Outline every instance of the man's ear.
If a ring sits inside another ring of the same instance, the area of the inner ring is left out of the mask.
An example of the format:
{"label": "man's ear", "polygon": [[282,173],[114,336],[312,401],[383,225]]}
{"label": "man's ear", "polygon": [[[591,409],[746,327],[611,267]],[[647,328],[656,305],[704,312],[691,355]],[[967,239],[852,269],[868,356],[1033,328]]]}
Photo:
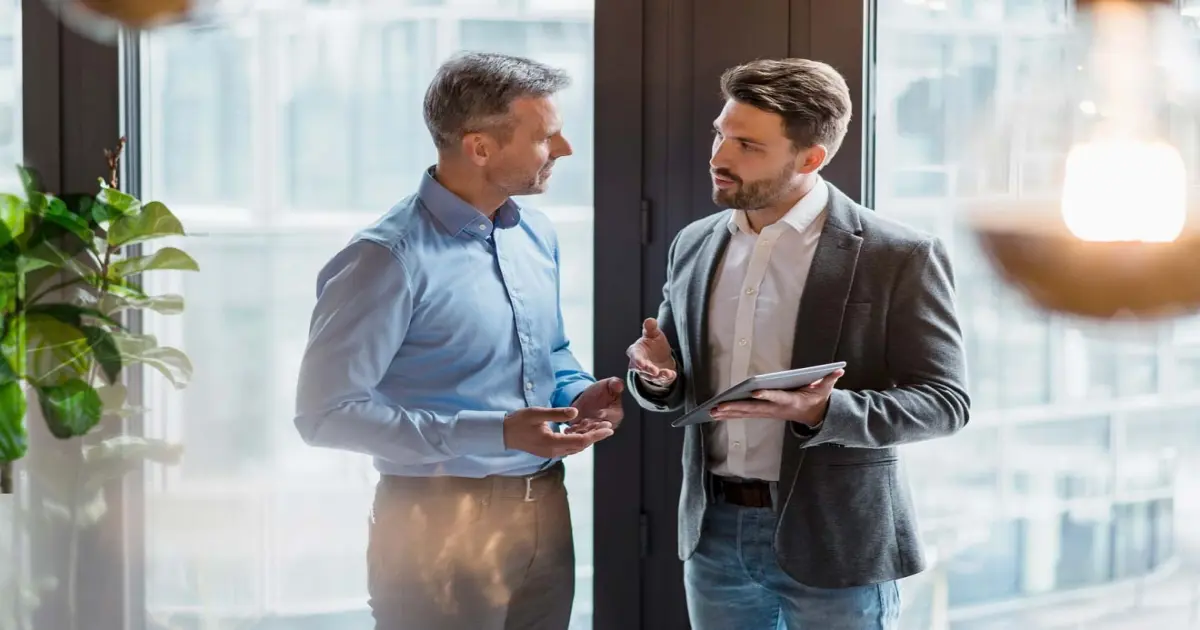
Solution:
{"label": "man's ear", "polygon": [[798,154],[796,160],[796,171],[803,174],[810,174],[816,172],[824,165],[828,155],[828,149],[823,145],[818,144],[801,150]]}
{"label": "man's ear", "polygon": [[493,140],[486,134],[477,132],[465,134],[462,139],[461,148],[463,153],[471,162],[477,166],[485,166],[497,149]]}

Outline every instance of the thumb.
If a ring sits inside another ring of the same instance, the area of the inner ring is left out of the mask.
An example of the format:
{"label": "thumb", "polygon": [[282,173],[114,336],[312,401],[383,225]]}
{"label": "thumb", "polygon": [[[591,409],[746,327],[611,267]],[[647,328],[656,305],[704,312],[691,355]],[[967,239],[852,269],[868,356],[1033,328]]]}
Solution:
{"label": "thumb", "polygon": [[643,336],[648,339],[652,339],[656,338],[661,334],[656,319],[652,318],[647,318],[643,324]]}
{"label": "thumb", "polygon": [[607,381],[607,389],[610,394],[615,397],[620,395],[624,390],[624,383],[622,379],[615,377],[610,377]]}

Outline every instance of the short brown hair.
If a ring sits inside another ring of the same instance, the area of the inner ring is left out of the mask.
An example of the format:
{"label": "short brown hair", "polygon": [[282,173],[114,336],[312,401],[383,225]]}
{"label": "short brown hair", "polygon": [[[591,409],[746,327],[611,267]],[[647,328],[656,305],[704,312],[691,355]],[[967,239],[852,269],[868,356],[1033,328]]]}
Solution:
{"label": "short brown hair", "polygon": [[825,146],[828,152],[827,160],[835,154],[843,141],[851,118],[852,104],[848,86],[844,78],[831,66],[825,63],[801,58],[757,60],[725,70],[721,78],[721,90],[725,98],[781,115],[784,121],[785,133],[796,148],[806,148],[819,144]]}

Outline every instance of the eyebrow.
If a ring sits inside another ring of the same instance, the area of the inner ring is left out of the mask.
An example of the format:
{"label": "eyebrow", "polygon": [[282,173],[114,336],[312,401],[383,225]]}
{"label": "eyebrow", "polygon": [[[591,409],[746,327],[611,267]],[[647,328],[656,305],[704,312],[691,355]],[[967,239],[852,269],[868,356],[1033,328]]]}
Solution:
{"label": "eyebrow", "polygon": [[[727,136],[740,141],[749,144],[766,147],[766,143],[756,139],[744,136]],[[724,135],[714,122],[712,129],[715,132]]]}

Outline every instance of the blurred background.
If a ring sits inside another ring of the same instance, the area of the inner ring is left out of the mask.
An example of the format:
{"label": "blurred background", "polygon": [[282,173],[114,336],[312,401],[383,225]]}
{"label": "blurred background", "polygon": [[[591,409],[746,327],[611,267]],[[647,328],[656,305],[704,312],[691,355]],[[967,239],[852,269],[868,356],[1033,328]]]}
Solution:
{"label": "blurred background", "polygon": [[[183,443],[187,455],[179,466],[149,468],[143,476],[144,598],[147,627],[189,630],[232,628],[315,630],[371,627],[365,601],[366,518],[376,476],[367,457],[307,448],[291,426],[294,390],[319,268],[358,229],[410,192],[435,156],[420,114],[421,95],[437,64],[461,48],[525,55],[564,68],[575,81],[560,101],[575,156],[560,163],[549,194],[529,201],[553,218],[563,245],[563,305],[568,335],[584,367],[595,366],[594,319],[606,313],[594,300],[594,212],[595,7],[590,0],[247,0],[224,3],[216,26],[168,28],[139,36],[126,92],[141,113],[131,134],[139,148],[142,197],[166,201],[193,235],[185,241],[203,271],[165,276],[156,292],[181,292],[189,301],[185,315],[147,319],[146,330],[191,355],[194,381],[181,393],[148,379],[145,432]],[[965,201],[1003,191],[978,190],[962,174],[962,139],[978,109],[998,96],[1017,97],[1029,65],[1069,20],[1071,4],[1053,0],[878,0],[871,25],[873,161],[865,166],[877,211],[937,233],[949,244],[958,277],[960,317],[965,329],[974,409],[969,427],[956,437],[908,448],[906,460],[930,551],[931,570],[904,582],[906,630],[1200,628],[1200,405],[1200,318],[1172,321],[1126,336],[1031,310],[991,273],[960,218]],[[0,0],[0,165],[22,161],[22,13],[20,0]],[[578,562],[573,630],[591,630],[593,618],[593,530],[606,522],[593,508],[593,450],[567,462]],[[0,511],[0,579],[20,579],[28,558]],[[1200,2],[1181,2],[1183,16],[1200,16]],[[14,191],[18,183],[0,168],[0,187]]]}

